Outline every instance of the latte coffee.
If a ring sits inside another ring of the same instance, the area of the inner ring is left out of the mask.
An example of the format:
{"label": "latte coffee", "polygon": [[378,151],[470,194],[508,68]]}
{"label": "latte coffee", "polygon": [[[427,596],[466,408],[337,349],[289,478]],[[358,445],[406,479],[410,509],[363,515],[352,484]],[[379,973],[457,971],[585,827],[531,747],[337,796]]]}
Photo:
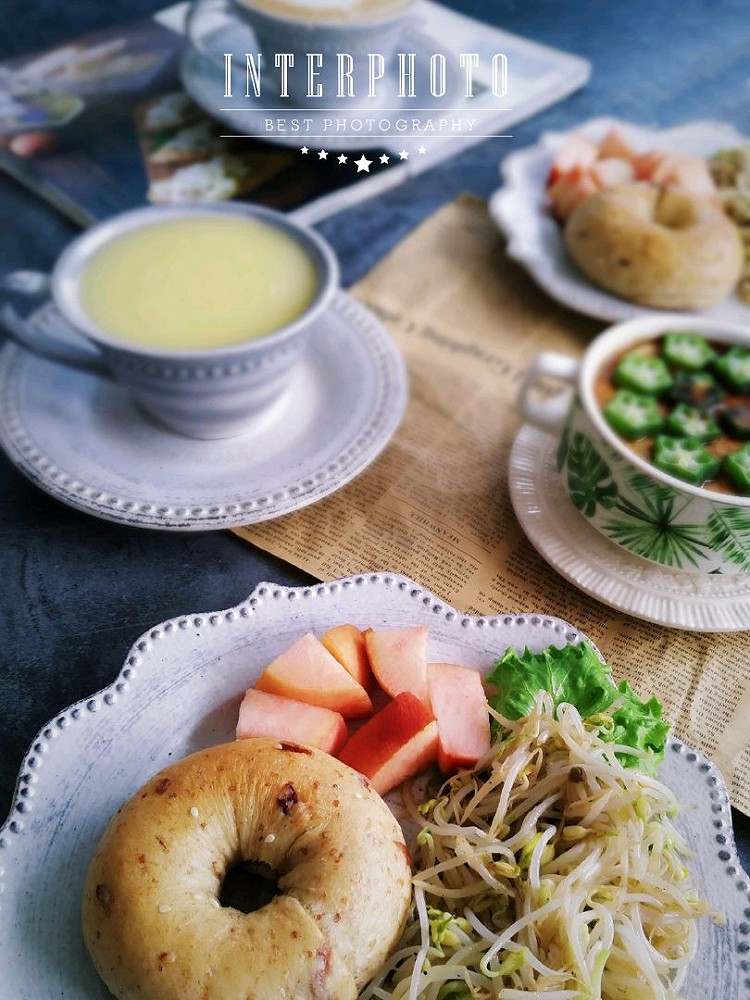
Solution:
{"label": "latte coffee", "polygon": [[411,5],[412,0],[239,0],[241,5],[252,10],[258,10],[270,15],[295,20],[321,22],[341,22],[372,21],[390,18],[403,12]]}
{"label": "latte coffee", "polygon": [[[301,109],[326,106],[322,103],[363,99],[362,85],[357,93],[352,77],[355,73],[362,79],[373,59],[380,57],[380,77],[393,58],[408,22],[414,0],[229,0],[235,14],[252,28],[269,73],[274,95]],[[340,63],[349,69],[339,74]]]}

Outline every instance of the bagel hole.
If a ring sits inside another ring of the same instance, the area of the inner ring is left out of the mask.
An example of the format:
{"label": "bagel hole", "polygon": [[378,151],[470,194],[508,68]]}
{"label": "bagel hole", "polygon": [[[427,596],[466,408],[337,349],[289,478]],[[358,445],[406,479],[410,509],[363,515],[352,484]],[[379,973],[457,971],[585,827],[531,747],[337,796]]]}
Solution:
{"label": "bagel hole", "polygon": [[663,188],[660,193],[655,214],[655,222],[671,229],[679,229],[686,228],[694,224],[696,220],[696,212],[694,202],[682,193],[669,188]]}
{"label": "bagel hole", "polygon": [[219,901],[222,907],[230,907],[244,913],[251,913],[270,903],[279,892],[279,888],[276,874],[270,866],[262,862],[242,861],[228,868],[222,883],[219,895]]}

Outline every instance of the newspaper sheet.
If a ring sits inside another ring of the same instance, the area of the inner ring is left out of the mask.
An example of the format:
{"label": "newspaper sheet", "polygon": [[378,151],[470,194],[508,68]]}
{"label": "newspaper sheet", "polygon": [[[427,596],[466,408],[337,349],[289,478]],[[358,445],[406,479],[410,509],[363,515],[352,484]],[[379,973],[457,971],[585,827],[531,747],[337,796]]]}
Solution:
{"label": "newspaper sheet", "polygon": [[405,354],[410,376],[410,402],[403,424],[385,452],[362,476],[326,500],[278,520],[238,530],[239,536],[324,580],[367,570],[403,572],[463,611],[480,614],[535,612],[557,615],[584,631],[599,647],[618,679],[628,678],[640,695],[657,694],[677,735],[713,759],[724,772],[736,807],[750,815],[750,644],[746,633],[723,634],[683,632],[631,618],[585,595],[552,570],[527,540],[515,517],[508,490],[508,455],[521,423],[515,407],[519,379],[531,359],[542,349],[580,355],[603,324],[575,314],[551,302],[507,256],[482,202],[465,197],[441,210],[408,238],[352,291],[382,318]]}

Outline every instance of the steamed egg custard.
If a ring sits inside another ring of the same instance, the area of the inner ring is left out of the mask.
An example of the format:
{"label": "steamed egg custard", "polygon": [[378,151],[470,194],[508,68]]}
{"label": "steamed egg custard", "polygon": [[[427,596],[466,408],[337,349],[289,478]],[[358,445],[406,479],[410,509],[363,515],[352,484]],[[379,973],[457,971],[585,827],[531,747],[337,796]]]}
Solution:
{"label": "steamed egg custard", "polygon": [[292,322],[308,308],[316,293],[318,283],[314,261],[297,240],[279,228],[258,220],[216,213],[161,221],[129,230],[104,244],[85,267],[80,282],[80,304],[88,316],[103,332],[134,344],[170,350],[198,350],[235,345],[270,333]]}

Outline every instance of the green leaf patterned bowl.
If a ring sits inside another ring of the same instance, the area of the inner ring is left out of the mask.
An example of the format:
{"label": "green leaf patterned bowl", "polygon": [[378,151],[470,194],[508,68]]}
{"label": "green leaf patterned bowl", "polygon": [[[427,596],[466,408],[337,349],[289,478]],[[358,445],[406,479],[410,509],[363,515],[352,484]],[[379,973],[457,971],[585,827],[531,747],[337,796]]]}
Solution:
{"label": "green leaf patterned bowl", "polygon": [[[566,492],[583,517],[610,540],[638,556],[661,565],[695,573],[750,573],[750,497],[719,492],[685,482],[664,472],[628,447],[605,420],[595,397],[595,380],[603,365],[624,350],[671,330],[698,332],[715,343],[750,347],[750,328],[679,315],[657,314],[616,324],[594,339],[581,359],[548,352],[538,355],[527,371],[520,390],[519,405],[525,421],[559,438],[557,465]],[[540,380],[552,378],[573,388],[550,398],[539,399]]]}

